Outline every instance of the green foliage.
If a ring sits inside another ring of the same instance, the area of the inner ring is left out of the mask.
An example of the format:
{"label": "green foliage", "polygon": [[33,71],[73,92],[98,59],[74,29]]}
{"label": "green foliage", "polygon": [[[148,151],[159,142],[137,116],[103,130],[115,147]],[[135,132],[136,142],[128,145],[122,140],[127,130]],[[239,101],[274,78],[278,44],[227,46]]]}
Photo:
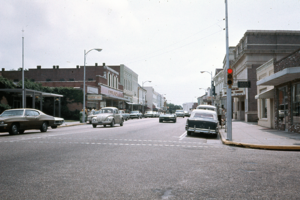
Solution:
{"label": "green foliage", "polygon": [[176,110],[180,110],[183,109],[182,106],[178,105],[175,105],[171,103],[169,104],[167,104],[168,109],[166,110],[168,110],[172,113],[175,113]]}
{"label": "green foliage", "polygon": [[[26,89],[28,89],[40,91],[47,93],[51,93],[60,94],[64,97],[60,98],[61,102],[61,116],[66,119],[79,120],[79,110],[71,111],[70,112],[67,106],[68,103],[83,103],[83,91],[81,90],[76,89],[68,87],[58,87],[54,88],[50,87],[45,87],[40,83],[33,82],[27,79],[25,79],[24,84]],[[22,81],[18,82],[16,86],[12,80],[7,79],[0,76],[0,88],[10,89],[17,88],[22,88]],[[53,111],[54,107],[53,102],[53,97],[43,97],[43,112],[44,112],[50,115],[53,115]],[[10,104],[12,103],[12,93],[4,92],[0,92],[0,101],[4,95]],[[8,105],[0,104],[0,109],[0,111],[2,107],[4,109],[2,111],[6,109],[8,109],[13,105]],[[36,108],[40,109],[39,108],[38,106],[39,102],[36,102]],[[56,105],[56,113],[58,113],[58,105]]]}
{"label": "green foliage", "polygon": [[2,77],[1,75],[0,77],[0,88],[4,89],[8,89],[15,88],[15,85],[12,80],[7,79]]}

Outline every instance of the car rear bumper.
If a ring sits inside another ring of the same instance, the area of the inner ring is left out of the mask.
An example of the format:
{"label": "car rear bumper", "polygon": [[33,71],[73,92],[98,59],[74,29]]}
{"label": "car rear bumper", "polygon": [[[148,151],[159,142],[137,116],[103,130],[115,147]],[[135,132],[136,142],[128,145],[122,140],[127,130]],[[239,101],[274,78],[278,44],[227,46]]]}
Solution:
{"label": "car rear bumper", "polygon": [[213,134],[217,134],[218,132],[217,130],[213,129],[205,129],[190,127],[186,128],[187,131],[196,133],[200,133]]}

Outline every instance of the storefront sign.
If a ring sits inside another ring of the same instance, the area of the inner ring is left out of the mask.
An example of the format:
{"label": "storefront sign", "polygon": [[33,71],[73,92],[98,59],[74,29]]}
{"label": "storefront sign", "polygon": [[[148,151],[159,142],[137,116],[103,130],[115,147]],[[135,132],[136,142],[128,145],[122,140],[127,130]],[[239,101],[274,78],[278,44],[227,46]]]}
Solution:
{"label": "storefront sign", "polygon": [[90,100],[88,101],[93,100],[102,100],[102,95],[87,95],[87,100]]}
{"label": "storefront sign", "polygon": [[92,87],[88,86],[87,89],[87,93],[94,94],[98,94],[99,92],[98,93],[98,88],[96,87]]}
{"label": "storefront sign", "polygon": [[123,98],[123,92],[118,91],[104,86],[101,86],[101,94],[103,94],[111,96],[119,97]]}

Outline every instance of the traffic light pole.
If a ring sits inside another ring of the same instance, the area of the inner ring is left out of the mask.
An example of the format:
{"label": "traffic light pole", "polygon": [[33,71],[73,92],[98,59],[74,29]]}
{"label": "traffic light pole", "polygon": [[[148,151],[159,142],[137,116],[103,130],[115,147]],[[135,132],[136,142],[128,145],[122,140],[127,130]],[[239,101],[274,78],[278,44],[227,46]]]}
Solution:
{"label": "traffic light pole", "polygon": [[[231,92],[231,88],[229,88],[228,83],[227,86],[227,107],[226,118],[227,136],[227,140],[232,141],[232,105]],[[228,23],[227,4],[227,0],[225,0],[225,12],[226,32],[226,72],[229,68],[229,52],[228,35]],[[226,78],[227,79],[227,75]],[[226,81],[227,84],[227,80]]]}

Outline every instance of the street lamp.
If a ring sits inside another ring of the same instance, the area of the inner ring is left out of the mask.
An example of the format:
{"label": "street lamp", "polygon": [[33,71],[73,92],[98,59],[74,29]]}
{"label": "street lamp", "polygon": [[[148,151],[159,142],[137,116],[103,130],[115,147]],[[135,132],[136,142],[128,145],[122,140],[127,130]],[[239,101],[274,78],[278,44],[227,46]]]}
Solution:
{"label": "street lamp", "polygon": [[86,56],[90,51],[95,50],[99,52],[103,50],[101,49],[96,48],[92,49],[86,52],[86,50],[84,50],[84,75],[83,80],[84,78],[83,83],[83,116],[82,114],[83,118],[82,121],[85,122],[85,108],[86,110],[85,105],[85,87],[86,71],[86,65],[85,67],[86,63]]}
{"label": "street lamp", "polygon": [[210,95],[212,99],[211,102],[212,100],[212,104],[213,106],[213,101],[212,88],[212,72],[206,71],[200,71],[200,73],[206,73],[204,72],[211,74],[211,84],[210,91]]}
{"label": "street lamp", "polygon": [[144,113],[145,102],[144,97],[144,83],[149,82],[149,83],[153,82],[148,80],[143,82],[142,83],[143,92],[142,93],[143,97],[142,95],[143,103],[143,115]]}

